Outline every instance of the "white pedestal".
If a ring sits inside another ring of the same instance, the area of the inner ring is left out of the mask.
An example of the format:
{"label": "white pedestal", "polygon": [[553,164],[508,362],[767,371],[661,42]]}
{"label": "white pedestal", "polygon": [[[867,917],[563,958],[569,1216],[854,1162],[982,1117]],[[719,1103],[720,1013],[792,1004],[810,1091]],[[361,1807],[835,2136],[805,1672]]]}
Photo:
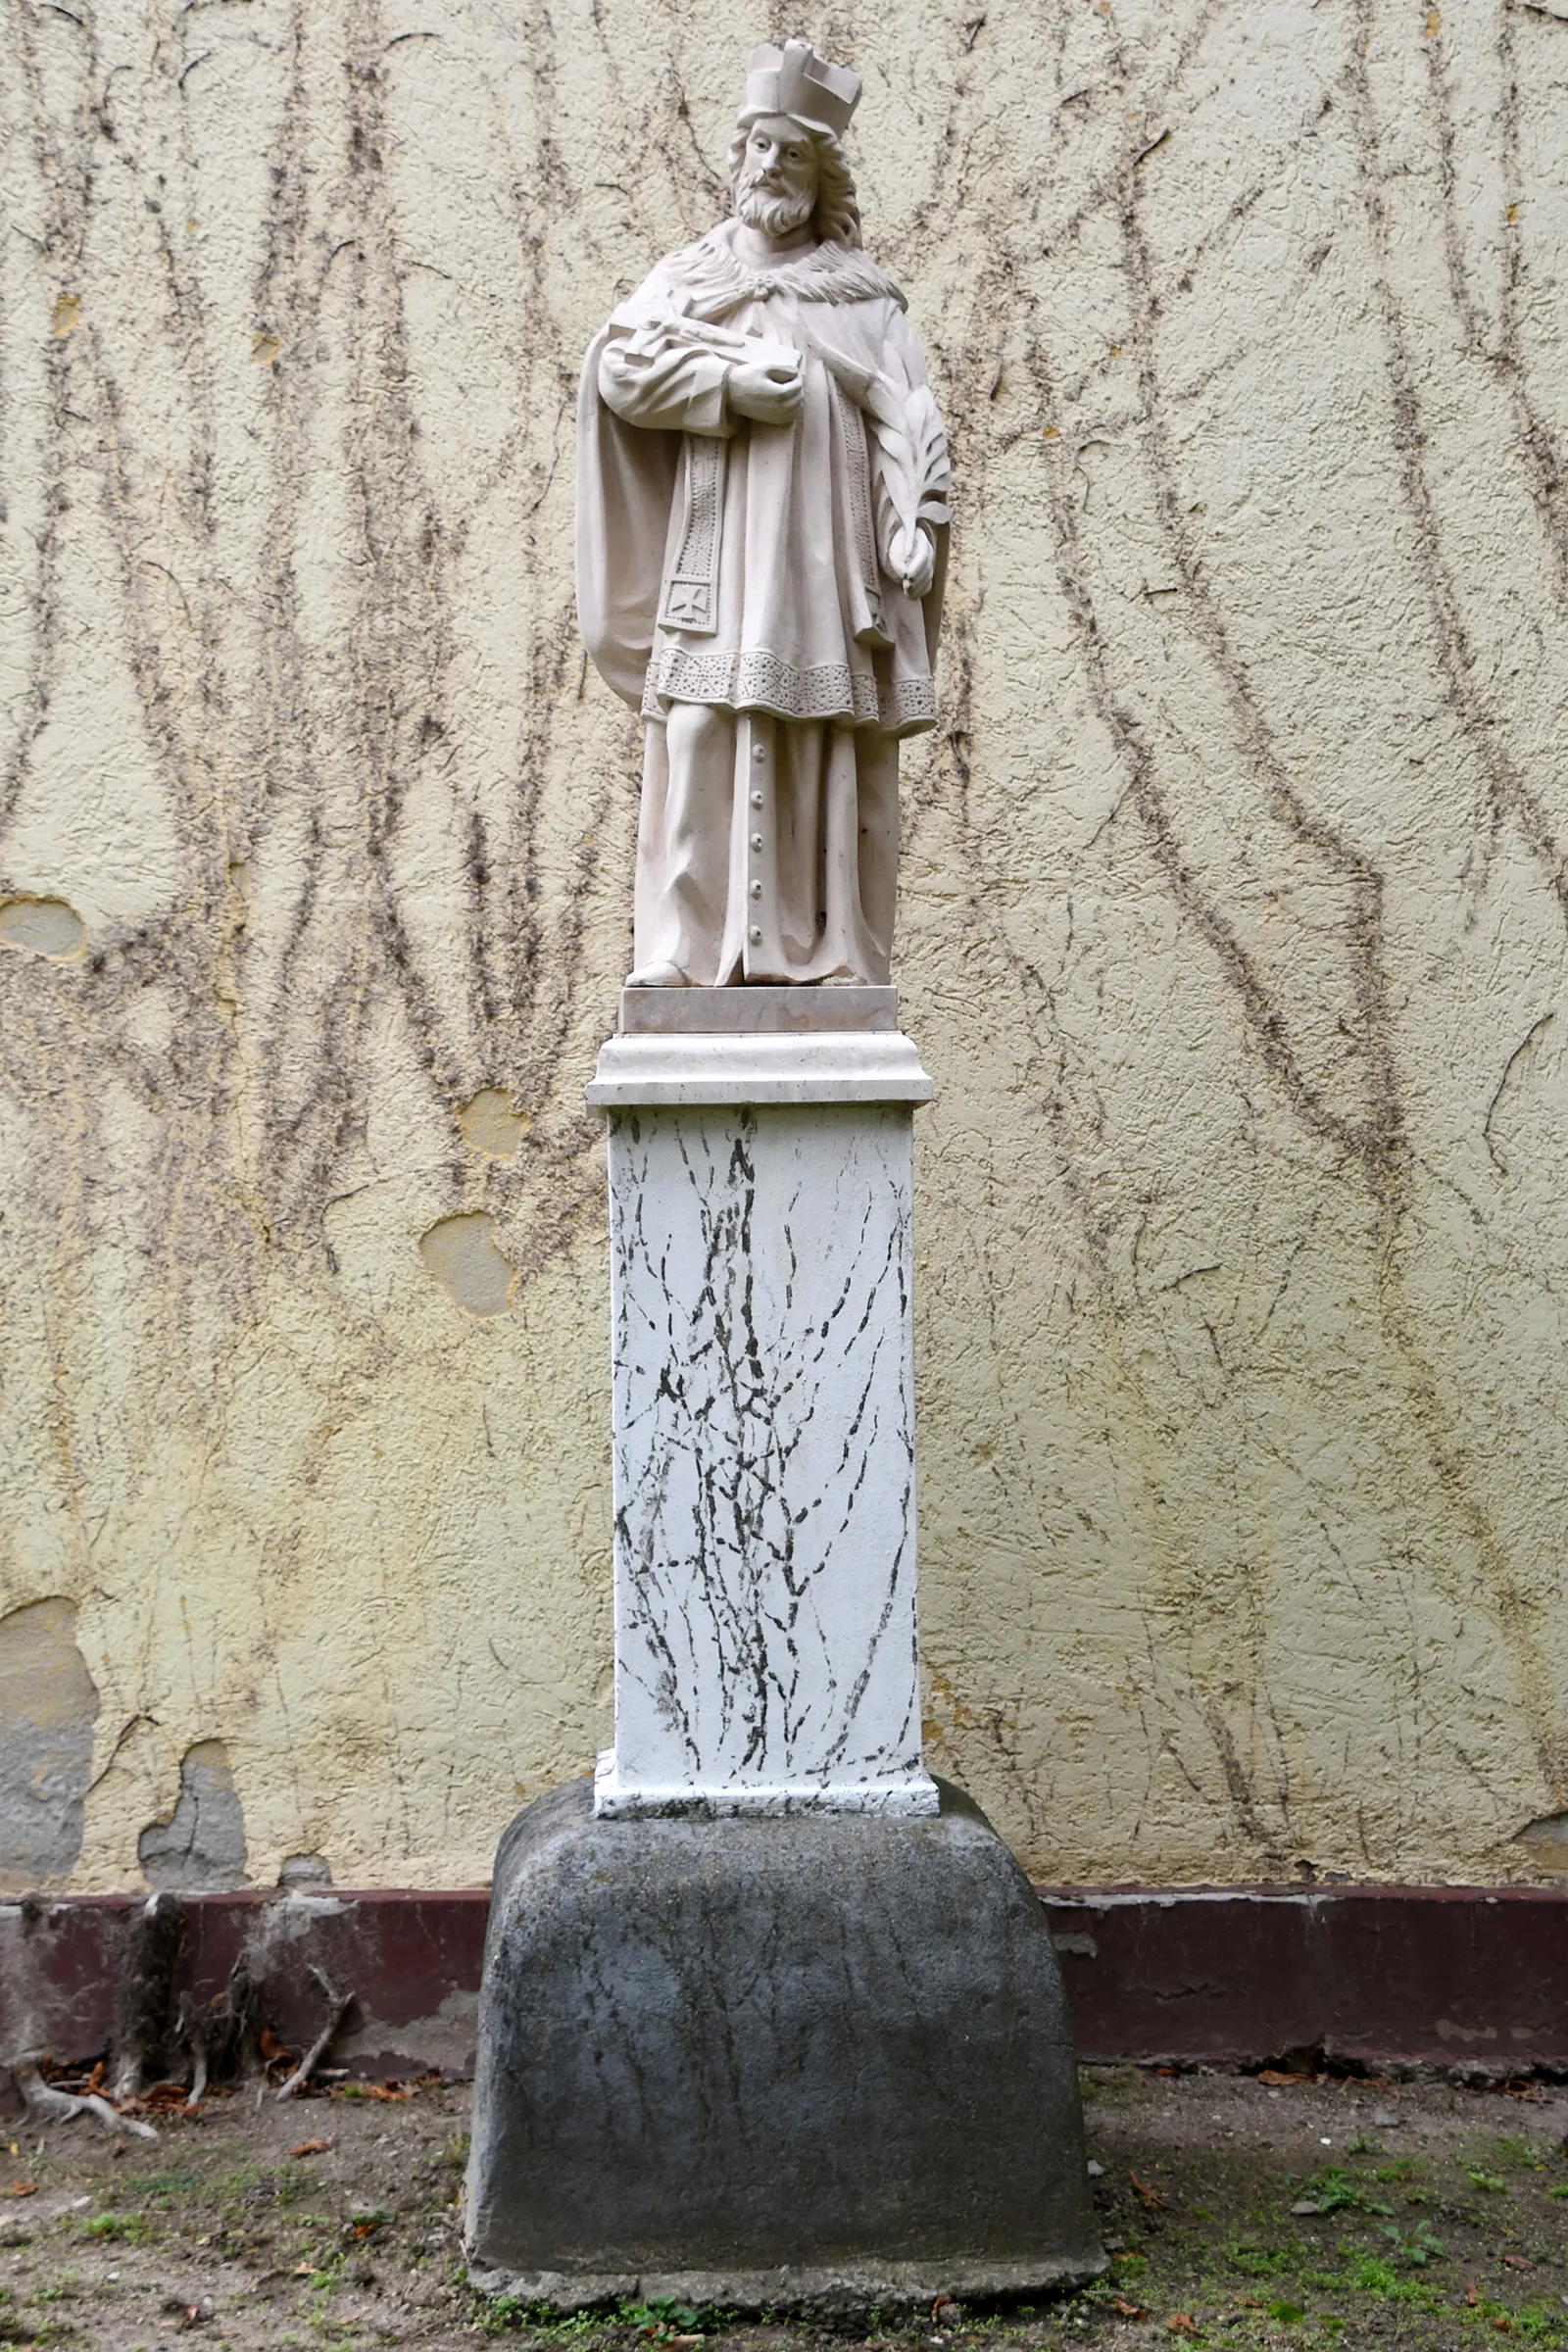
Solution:
{"label": "white pedestal", "polygon": [[587,1100],[609,1111],[613,1386],[615,1748],[600,1760],[594,1809],[601,1816],[840,1810],[935,1815],[939,1796],[920,1760],[912,1370],[911,1108],[933,1091],[912,1045],[894,1029],[809,1032],[621,1035],[605,1046]]}

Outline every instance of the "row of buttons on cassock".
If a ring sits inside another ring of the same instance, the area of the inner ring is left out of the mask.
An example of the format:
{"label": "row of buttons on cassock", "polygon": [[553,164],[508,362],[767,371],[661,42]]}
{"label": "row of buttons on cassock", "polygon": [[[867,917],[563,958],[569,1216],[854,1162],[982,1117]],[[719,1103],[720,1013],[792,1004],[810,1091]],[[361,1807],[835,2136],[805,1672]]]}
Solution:
{"label": "row of buttons on cassock", "polygon": [[[750,895],[755,901],[762,897],[762,883],[760,877],[754,874],[750,886]],[[751,837],[751,850],[755,856],[760,856],[763,847],[763,838],[760,832],[754,832]],[[754,789],[750,797],[753,809],[760,809],[763,806],[763,793],[759,789]],[[753,945],[760,944],[762,937],[761,926],[754,924],[750,927],[749,937]],[[753,751],[753,761],[760,764],[765,760],[765,748],[759,744]]]}

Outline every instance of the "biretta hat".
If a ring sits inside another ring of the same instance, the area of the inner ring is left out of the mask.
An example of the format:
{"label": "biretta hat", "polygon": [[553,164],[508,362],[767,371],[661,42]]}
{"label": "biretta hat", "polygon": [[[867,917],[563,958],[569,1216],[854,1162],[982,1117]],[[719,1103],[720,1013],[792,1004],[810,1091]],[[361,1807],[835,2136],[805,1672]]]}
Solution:
{"label": "biretta hat", "polygon": [[751,117],[786,115],[807,124],[843,136],[862,90],[860,77],[818,57],[809,42],[792,38],[781,48],[768,42],[755,47],[749,56],[745,114]]}

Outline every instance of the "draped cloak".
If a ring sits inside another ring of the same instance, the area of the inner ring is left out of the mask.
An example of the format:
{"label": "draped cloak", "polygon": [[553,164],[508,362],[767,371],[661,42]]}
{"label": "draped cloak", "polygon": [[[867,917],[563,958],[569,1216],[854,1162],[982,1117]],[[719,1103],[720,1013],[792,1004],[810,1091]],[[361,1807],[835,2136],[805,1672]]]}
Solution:
{"label": "draped cloak", "polygon": [[[735,252],[733,220],[660,264],[590,346],[583,371],[578,421],[577,582],[582,634],[598,669],[647,720],[636,902],[637,966],[673,962],[693,981],[887,979],[897,853],[897,741],[935,724],[934,658],[946,532],[947,444],[899,291],[864,255],[829,244],[758,272]],[[803,403],[791,422],[772,426],[735,415],[724,392],[732,366],[800,354]],[[906,596],[895,572],[906,564],[917,516],[938,543],[938,575],[923,601]],[[698,728],[667,725],[674,707],[704,705],[716,718]]]}

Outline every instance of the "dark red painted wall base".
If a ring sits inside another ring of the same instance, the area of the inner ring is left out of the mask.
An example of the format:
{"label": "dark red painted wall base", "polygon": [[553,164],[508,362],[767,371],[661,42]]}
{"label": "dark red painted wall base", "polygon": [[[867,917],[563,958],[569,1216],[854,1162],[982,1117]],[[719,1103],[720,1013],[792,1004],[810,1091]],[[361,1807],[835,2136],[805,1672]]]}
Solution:
{"label": "dark red painted wall base", "polygon": [[1042,1888],[1062,1961],[1080,2056],[1086,2059],[1155,2058],[1250,2063],[1307,2052],[1370,2070],[1390,2061],[1476,2065],[1491,2071],[1568,2070],[1568,1888],[1284,1887],[1156,1891]]}
{"label": "dark red painted wall base", "polygon": [[[366,2079],[414,2076],[433,2065],[461,2075],[472,2066],[472,2011],[479,1983],[489,1898],[487,1889],[420,1892],[377,1890],[304,1896],[246,1891],[181,1897],[182,1932],[173,1988],[206,2003],[221,1992],[242,1950],[248,1951],[252,1975],[265,1988],[263,2012],[283,2040],[302,2048],[316,2036],[326,2006],[311,1968],[358,1997],[334,2059]],[[68,1898],[0,1909],[0,2053],[44,2046],[62,2063],[93,2056],[111,2044],[136,1921],[148,1898],[126,1895]]]}
{"label": "dark red painted wall base", "polygon": [[[1102,1890],[1041,1888],[1058,1945],[1081,2057],[1088,2059],[1258,2064],[1310,2052],[1368,2069],[1398,2062],[1474,2066],[1502,2075],[1534,2069],[1568,2072],[1568,1890],[1391,1887]],[[483,1890],[293,1896],[246,1893],[187,1897],[176,1984],[204,2000],[220,1991],[243,1945],[249,1945],[276,2031],[296,2046],[312,2038],[323,2011],[310,1963],[360,1997],[338,2059],[365,2077],[411,2076],[433,2064],[462,2073],[471,2058],[471,2004],[478,1985],[488,1898]],[[91,2057],[110,2043],[128,1935],[142,1899],[125,1896],[0,1906],[0,2051],[46,2044],[62,2062]]]}

